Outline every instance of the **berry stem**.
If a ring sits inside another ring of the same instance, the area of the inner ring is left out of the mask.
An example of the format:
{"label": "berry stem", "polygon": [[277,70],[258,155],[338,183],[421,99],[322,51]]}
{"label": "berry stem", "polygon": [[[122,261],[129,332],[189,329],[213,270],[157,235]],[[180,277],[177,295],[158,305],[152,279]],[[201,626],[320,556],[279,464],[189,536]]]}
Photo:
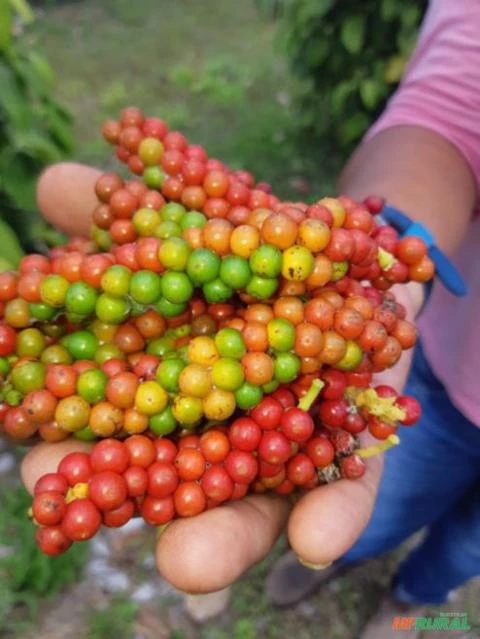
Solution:
{"label": "berry stem", "polygon": [[86,499],[88,496],[88,490],[89,488],[88,483],[77,483],[72,487],[68,489],[65,501],[67,504],[75,500],[80,499]]}
{"label": "berry stem", "polygon": [[355,454],[363,458],[371,457],[382,453],[399,444],[401,439],[396,435],[392,434],[384,441],[378,444],[366,448],[356,449]]}
{"label": "berry stem", "polygon": [[379,247],[378,252],[378,262],[380,266],[383,270],[387,270],[393,266],[397,261],[392,254],[381,247]]}
{"label": "berry stem", "polygon": [[314,379],[308,391],[300,400],[298,404],[298,407],[306,412],[308,412],[321,391],[324,386],[324,382],[319,379]]}

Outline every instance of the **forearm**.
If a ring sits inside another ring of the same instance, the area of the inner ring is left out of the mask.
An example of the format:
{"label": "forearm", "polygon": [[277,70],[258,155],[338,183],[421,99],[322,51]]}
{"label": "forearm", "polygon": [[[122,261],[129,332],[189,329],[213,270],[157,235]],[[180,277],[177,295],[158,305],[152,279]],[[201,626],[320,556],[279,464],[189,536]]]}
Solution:
{"label": "forearm", "polygon": [[[384,130],[360,146],[347,164],[339,179],[338,192],[360,199],[370,195],[380,195],[390,203],[427,226],[435,236],[439,246],[449,254],[453,253],[465,235],[476,200],[476,186],[469,165],[457,149],[439,135],[424,128],[413,126],[400,126]],[[409,304],[409,316],[415,316],[423,304],[423,287],[412,283],[408,286]]]}
{"label": "forearm", "polygon": [[439,246],[448,254],[452,254],[462,241],[473,212],[476,198],[476,186],[469,165],[458,150],[438,134],[418,126],[398,126],[382,131],[360,146],[348,162],[339,179],[338,192],[360,199],[370,195],[380,195],[390,203],[426,225],[435,236]]}

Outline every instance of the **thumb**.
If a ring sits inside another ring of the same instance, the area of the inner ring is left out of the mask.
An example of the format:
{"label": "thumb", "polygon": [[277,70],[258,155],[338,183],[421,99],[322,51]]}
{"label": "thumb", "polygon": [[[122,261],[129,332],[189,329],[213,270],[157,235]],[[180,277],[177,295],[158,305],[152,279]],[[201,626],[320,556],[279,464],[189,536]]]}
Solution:
{"label": "thumb", "polygon": [[383,455],[368,459],[367,470],[364,476],[356,481],[346,479],[314,489],[303,497],[292,511],[288,526],[288,536],[292,549],[304,562],[315,565],[328,564],[337,559],[347,552],[361,534],[368,523],[374,506],[383,466]]}

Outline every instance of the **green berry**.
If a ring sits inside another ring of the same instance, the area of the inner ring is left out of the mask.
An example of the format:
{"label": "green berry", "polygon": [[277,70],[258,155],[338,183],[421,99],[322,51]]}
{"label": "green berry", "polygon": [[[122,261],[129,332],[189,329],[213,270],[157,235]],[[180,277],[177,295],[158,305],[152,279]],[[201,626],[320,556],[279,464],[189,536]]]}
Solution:
{"label": "green berry", "polygon": [[65,299],[65,304],[67,311],[86,316],[92,314],[95,308],[97,297],[97,291],[93,287],[81,281],[70,284]]}
{"label": "green berry", "polygon": [[158,436],[163,436],[171,433],[178,427],[178,423],[173,414],[172,408],[168,405],[162,412],[149,418],[149,426],[151,431]]}
{"label": "green berry", "polygon": [[94,404],[103,400],[105,396],[105,391],[108,380],[108,376],[104,372],[99,369],[91,369],[80,374],[77,381],[77,393],[90,404]]}
{"label": "green berry", "polygon": [[125,320],[128,315],[130,308],[128,300],[115,297],[109,294],[103,294],[98,297],[95,311],[98,318],[102,321],[113,324],[119,324]]}
{"label": "green berry", "polygon": [[221,258],[211,250],[203,248],[199,248],[194,250],[189,257],[187,265],[187,273],[191,281],[196,285],[201,285],[215,280],[219,275],[221,264]]}
{"label": "green berry", "polygon": [[115,297],[123,297],[127,295],[129,291],[129,287],[131,272],[127,267],[120,265],[113,265],[106,270],[101,279],[101,287],[105,293]]}
{"label": "green berry", "polygon": [[220,279],[232,289],[244,289],[250,281],[252,276],[252,272],[248,260],[236,255],[229,255],[222,260],[220,271]]}
{"label": "green berry", "polygon": [[65,336],[62,340],[62,344],[69,352],[75,360],[93,360],[99,346],[99,341],[95,335],[91,332],[86,330],[80,330]]}
{"label": "green berry", "polygon": [[246,352],[246,347],[242,335],[237,329],[231,328],[223,328],[214,336],[215,344],[219,353],[223,357],[228,357],[236,359],[240,359]]}
{"label": "green berry", "polygon": [[130,280],[130,294],[137,303],[148,305],[149,304],[153,304],[158,301],[161,295],[161,277],[152,271],[142,270],[133,274]]}
{"label": "green berry", "polygon": [[259,404],[263,397],[263,389],[247,382],[245,382],[235,392],[236,403],[239,408],[243,410],[251,409]]}
{"label": "green berry", "polygon": [[193,285],[187,274],[179,272],[169,271],[164,274],[161,281],[161,289],[163,297],[174,304],[181,304],[189,301],[193,295],[194,289]]}
{"label": "green berry", "polygon": [[282,252],[277,248],[268,244],[263,244],[254,251],[249,260],[251,269],[255,274],[265,278],[275,278],[280,275],[282,266]]}

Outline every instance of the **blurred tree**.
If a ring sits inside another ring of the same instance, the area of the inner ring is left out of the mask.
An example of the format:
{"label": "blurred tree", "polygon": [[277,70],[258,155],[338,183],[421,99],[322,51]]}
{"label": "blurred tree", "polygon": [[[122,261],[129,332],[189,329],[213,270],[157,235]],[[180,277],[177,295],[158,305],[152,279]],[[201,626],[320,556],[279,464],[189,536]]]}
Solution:
{"label": "blurred tree", "polygon": [[25,248],[39,248],[44,244],[58,239],[36,215],[28,212],[35,209],[35,184],[39,173],[46,164],[60,160],[68,155],[73,150],[72,117],[54,100],[55,75],[47,60],[24,44],[22,36],[25,27],[34,20],[34,14],[26,0],[0,0],[0,253],[14,266],[22,253],[12,229],[16,232]]}

